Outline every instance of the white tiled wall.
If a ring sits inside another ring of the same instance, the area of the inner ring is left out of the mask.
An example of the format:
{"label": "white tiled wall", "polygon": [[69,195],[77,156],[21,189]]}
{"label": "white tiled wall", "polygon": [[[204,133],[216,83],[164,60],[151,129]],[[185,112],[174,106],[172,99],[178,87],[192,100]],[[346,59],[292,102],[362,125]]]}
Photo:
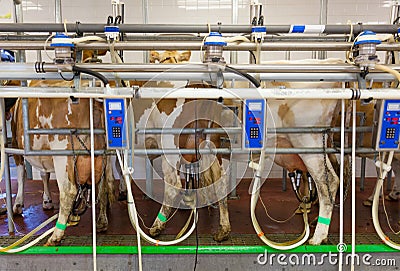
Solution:
{"label": "white tiled wall", "polygon": [[[232,13],[231,0],[149,0],[144,2],[148,2],[148,23],[155,23],[166,24],[170,23],[189,24],[214,24],[218,22],[232,24]],[[328,0],[328,24],[345,24],[349,21],[367,23],[389,23],[390,13],[390,8],[383,5],[388,1],[380,0]],[[320,13],[320,0],[262,0],[265,19],[265,24],[318,24]],[[107,16],[111,14],[111,0],[62,0],[62,7],[63,20],[72,23],[79,21],[83,23],[105,23]],[[22,0],[24,22],[39,22],[44,24],[55,21],[54,8],[56,0]],[[126,10],[125,23],[143,23],[143,15],[142,0],[125,0]],[[249,20],[249,0],[238,0],[239,6],[239,13],[238,24],[247,24]],[[12,0],[0,0],[0,23],[13,20],[1,17],[12,10]],[[286,56],[282,52],[268,52],[262,54],[263,60],[282,59]],[[142,62],[142,54],[138,52],[130,52],[125,55],[126,60],[132,62]],[[291,59],[310,58],[311,52],[292,52]],[[328,52],[328,57],[342,57],[343,53]],[[239,56],[239,62],[248,62],[248,54]],[[35,61],[35,54],[28,54],[28,61]],[[194,61],[198,61],[199,57],[195,53],[193,57]],[[276,171],[276,175],[280,176],[280,171]],[[374,175],[373,169],[369,174]],[[224,58],[229,59],[228,55]]]}

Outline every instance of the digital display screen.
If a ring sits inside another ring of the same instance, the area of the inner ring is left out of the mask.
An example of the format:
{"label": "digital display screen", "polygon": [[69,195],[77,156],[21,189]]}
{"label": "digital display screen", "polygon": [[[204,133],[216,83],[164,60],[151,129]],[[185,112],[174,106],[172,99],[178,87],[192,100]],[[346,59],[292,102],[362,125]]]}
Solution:
{"label": "digital display screen", "polygon": [[122,110],[122,106],[121,102],[109,102],[109,110]]}
{"label": "digital display screen", "polygon": [[248,106],[250,111],[261,111],[262,109],[262,103],[260,102],[249,102]]}
{"label": "digital display screen", "polygon": [[388,103],[387,106],[387,110],[390,111],[396,110],[400,110],[400,103]]}

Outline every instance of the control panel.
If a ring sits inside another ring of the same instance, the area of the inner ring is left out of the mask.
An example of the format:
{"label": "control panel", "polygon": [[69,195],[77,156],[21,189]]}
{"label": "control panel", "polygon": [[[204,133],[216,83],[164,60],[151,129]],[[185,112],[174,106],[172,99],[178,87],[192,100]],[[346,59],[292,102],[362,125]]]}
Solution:
{"label": "control panel", "polygon": [[127,137],[127,133],[125,115],[126,110],[125,99],[106,99],[105,102],[106,124],[107,148],[111,149],[124,148],[128,147]]}
{"label": "control panel", "polygon": [[243,147],[246,149],[260,149],[263,147],[265,135],[266,115],[266,100],[262,99],[249,99],[245,101],[243,116],[244,125],[243,134]]}
{"label": "control panel", "polygon": [[380,110],[377,134],[376,149],[379,150],[399,150],[400,122],[400,100],[383,100]]}

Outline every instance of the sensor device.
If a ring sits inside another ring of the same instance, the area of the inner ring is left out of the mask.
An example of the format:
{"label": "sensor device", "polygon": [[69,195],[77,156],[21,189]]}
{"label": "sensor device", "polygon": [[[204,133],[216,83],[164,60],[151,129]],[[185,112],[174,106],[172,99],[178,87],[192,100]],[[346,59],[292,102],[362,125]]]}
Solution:
{"label": "sensor device", "polygon": [[386,151],[389,150],[399,150],[400,122],[400,100],[383,100],[380,110],[378,127],[376,139],[376,150],[382,150]]}
{"label": "sensor device", "polygon": [[127,131],[125,115],[126,109],[125,111],[126,105],[125,99],[106,99],[105,102],[106,124],[107,146],[108,149],[120,149],[128,147],[127,136]]}
{"label": "sensor device", "polygon": [[266,113],[266,99],[249,99],[245,101],[243,116],[244,123],[243,138],[243,147],[246,149],[261,149],[263,146],[265,137]]}

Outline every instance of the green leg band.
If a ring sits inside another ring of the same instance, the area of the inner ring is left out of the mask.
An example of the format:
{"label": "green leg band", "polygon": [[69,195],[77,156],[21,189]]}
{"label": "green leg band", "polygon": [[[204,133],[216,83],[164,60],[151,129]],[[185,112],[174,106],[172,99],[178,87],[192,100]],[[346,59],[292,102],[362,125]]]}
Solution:
{"label": "green leg band", "polygon": [[57,221],[56,224],[56,228],[61,230],[65,230],[67,227],[67,225],[66,224],[62,224]]}
{"label": "green leg band", "polygon": [[160,221],[165,222],[167,221],[166,215],[165,217],[164,215],[160,213],[159,212],[157,216]]}
{"label": "green leg band", "polygon": [[319,216],[318,219],[318,223],[324,224],[326,225],[330,225],[331,221],[331,220],[330,218],[326,218]]}

